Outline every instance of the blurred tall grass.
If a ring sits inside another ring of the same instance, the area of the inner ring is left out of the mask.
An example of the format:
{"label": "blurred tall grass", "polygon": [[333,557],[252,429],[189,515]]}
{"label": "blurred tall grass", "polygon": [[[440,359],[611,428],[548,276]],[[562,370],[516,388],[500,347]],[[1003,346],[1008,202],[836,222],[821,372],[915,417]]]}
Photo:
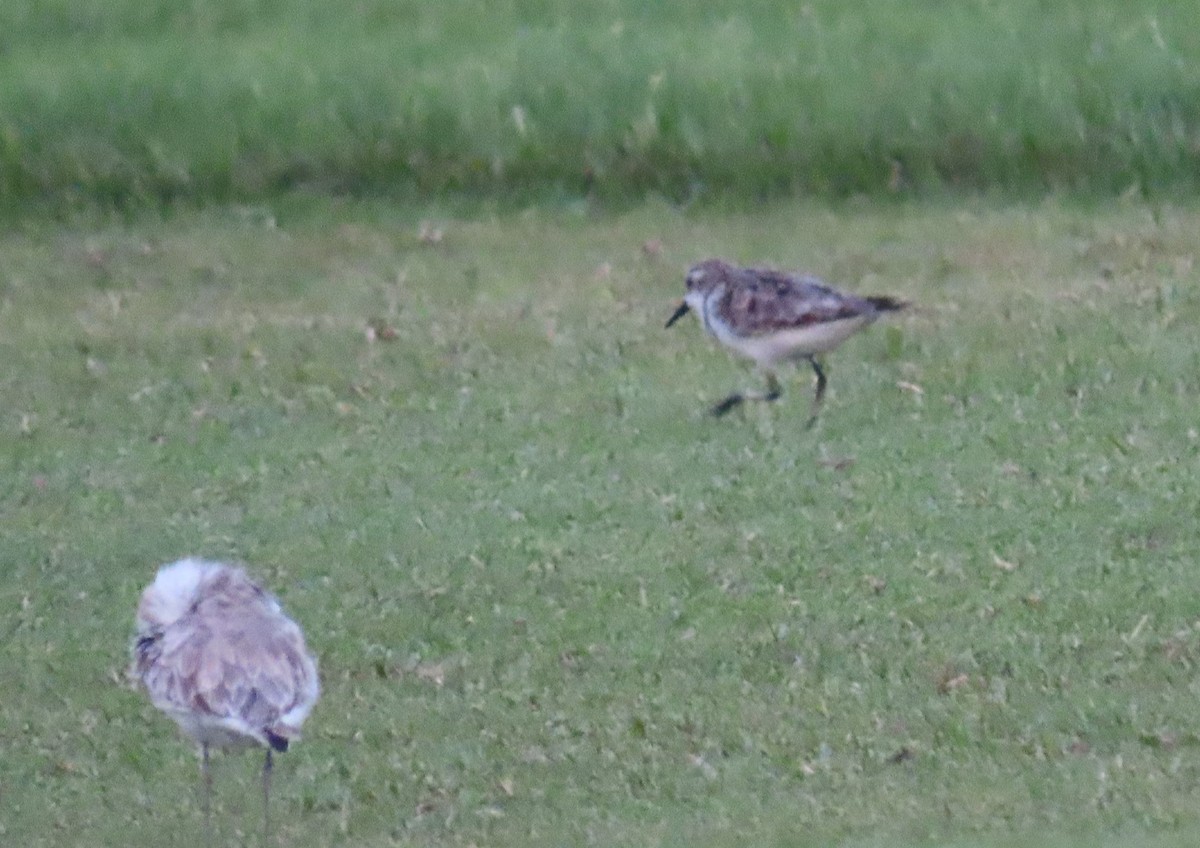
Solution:
{"label": "blurred tall grass", "polygon": [[1200,184],[1200,32],[1192,4],[1130,0],[1051,2],[1047,0],[920,0],[695,2],[414,0],[8,0],[0,6],[0,202],[10,206],[35,201],[128,204],[258,198],[297,188],[325,192],[557,192],[622,197],[654,192],[670,197],[922,193],[952,188],[1027,193],[1189,192]]}

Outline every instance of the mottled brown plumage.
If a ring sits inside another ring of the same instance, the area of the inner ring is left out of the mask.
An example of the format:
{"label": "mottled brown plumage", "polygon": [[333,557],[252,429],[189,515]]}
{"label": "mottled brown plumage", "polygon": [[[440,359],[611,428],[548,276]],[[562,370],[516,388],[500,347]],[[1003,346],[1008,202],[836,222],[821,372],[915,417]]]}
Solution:
{"label": "mottled brown plumage", "polygon": [[788,274],[768,269],[732,269],[726,280],[728,284],[716,307],[719,314],[742,335],[762,335],[788,329],[854,318],[879,310],[900,308],[900,304],[890,298],[859,298],[841,293],[827,286],[815,276]]}

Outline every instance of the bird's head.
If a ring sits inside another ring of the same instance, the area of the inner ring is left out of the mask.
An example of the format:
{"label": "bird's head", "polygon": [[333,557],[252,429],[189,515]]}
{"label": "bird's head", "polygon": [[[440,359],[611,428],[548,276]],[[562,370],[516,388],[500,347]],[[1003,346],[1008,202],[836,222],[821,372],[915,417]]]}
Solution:
{"label": "bird's head", "polygon": [[666,328],[671,326],[691,309],[699,309],[708,293],[725,281],[732,269],[728,263],[720,259],[709,259],[692,266],[685,277],[686,292],[684,298],[666,324]]}
{"label": "bird's head", "polygon": [[216,564],[193,558],[188,558],[161,567],[153,583],[144,590],[139,603],[137,614],[137,628],[139,633],[168,627],[186,614],[196,599],[203,583],[220,567]]}

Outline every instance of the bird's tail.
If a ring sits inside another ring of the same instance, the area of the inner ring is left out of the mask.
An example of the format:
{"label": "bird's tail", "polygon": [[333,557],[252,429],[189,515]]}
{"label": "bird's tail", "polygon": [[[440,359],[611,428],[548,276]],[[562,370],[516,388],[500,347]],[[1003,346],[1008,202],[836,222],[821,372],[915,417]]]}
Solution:
{"label": "bird's tail", "polygon": [[289,737],[279,734],[268,728],[264,728],[264,734],[271,749],[281,752],[285,752],[288,750],[290,741]]}
{"label": "bird's tail", "polygon": [[871,296],[864,298],[874,307],[880,311],[896,311],[904,309],[910,306],[910,302],[887,296]]}

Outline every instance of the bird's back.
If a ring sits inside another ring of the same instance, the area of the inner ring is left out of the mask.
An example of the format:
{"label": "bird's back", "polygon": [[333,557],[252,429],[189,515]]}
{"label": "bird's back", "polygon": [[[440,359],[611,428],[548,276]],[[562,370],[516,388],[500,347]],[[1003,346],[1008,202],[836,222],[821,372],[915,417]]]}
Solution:
{"label": "bird's back", "polygon": [[853,318],[873,318],[878,309],[871,301],[842,293],[828,286],[815,276],[788,273],[766,269],[738,269],[724,290],[720,309],[740,336],[755,336]]}
{"label": "bird's back", "polygon": [[185,614],[156,633],[140,638],[135,648],[135,669],[157,706],[172,716],[197,741],[224,746],[255,743],[285,750],[288,739],[295,737],[318,696],[317,672],[299,627],[282,613],[275,601],[236,570],[229,569],[204,586]]}

